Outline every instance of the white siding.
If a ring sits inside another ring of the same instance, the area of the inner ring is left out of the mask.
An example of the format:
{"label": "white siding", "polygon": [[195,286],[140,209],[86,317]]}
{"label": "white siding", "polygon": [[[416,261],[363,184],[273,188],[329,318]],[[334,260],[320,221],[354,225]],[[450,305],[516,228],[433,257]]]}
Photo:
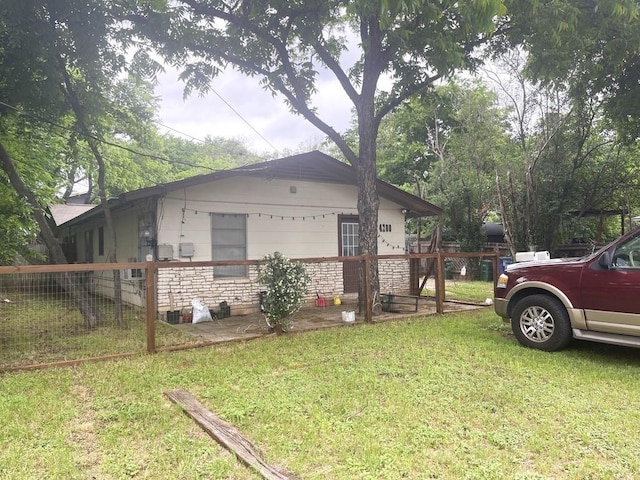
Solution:
{"label": "white siding", "polygon": [[[179,257],[179,245],[184,242],[193,243],[195,252],[192,261],[208,261],[212,258],[210,213],[247,214],[247,254],[249,260],[257,260],[277,250],[289,258],[338,256],[338,214],[357,215],[357,187],[347,185],[237,177],[170,193],[157,203],[157,244],[171,244],[175,260],[189,260]],[[187,308],[193,298],[201,298],[212,308],[225,299],[232,307],[233,314],[257,309],[260,286],[255,283],[255,268],[250,269],[249,278],[214,281],[212,267],[193,269],[160,269],[158,276],[158,311],[163,312],[170,309],[170,297],[174,298],[174,308]],[[154,209],[147,200],[113,213],[118,243],[118,261],[128,262],[138,257],[138,218]],[[404,216],[399,205],[381,198],[378,223],[384,226],[383,231],[378,227],[378,254],[400,254],[404,252]],[[311,302],[316,291],[325,295],[342,294],[342,264],[308,264],[308,273],[313,277],[308,296]],[[408,284],[408,263],[395,261],[390,265],[381,264],[381,290],[398,292]],[[112,245],[105,228],[105,250],[103,256],[98,256],[98,227],[104,225],[101,218],[72,232],[77,234],[79,261],[84,262],[84,230],[94,229],[94,262],[105,262]],[[123,279],[123,298],[127,303],[144,306],[142,279]],[[111,272],[96,272],[93,278],[93,290],[97,293],[112,297],[114,293]]]}
{"label": "white siding", "polygon": [[[117,261],[122,262],[128,262],[133,260],[142,261],[146,259],[138,259],[138,219],[148,207],[144,204],[140,204],[121,211],[113,211],[112,215],[118,244]],[[109,256],[112,252],[112,243],[103,218],[98,217],[92,221],[73,229],[71,233],[75,233],[77,237],[78,263],[84,263],[88,260],[85,257],[85,231],[93,231],[93,263],[103,263],[108,261]],[[139,306],[144,306],[143,286],[143,279],[137,278],[125,278],[124,272],[121,272],[122,292],[123,300],[127,303]],[[113,276],[112,271],[96,271],[89,280],[89,288],[93,293],[113,298]],[[104,227],[104,250],[103,255],[99,255],[99,236],[98,232],[100,227]]]}
{"label": "white siding", "polygon": [[[158,243],[172,245],[177,260],[180,242],[194,243],[195,251],[192,261],[211,260],[211,222],[209,212],[247,214],[247,229],[248,259],[261,259],[264,255],[278,251],[291,258],[338,256],[338,214],[357,214],[357,190],[355,186],[296,181],[270,180],[254,178],[233,178],[173,192],[160,202],[158,210]],[[404,217],[399,206],[382,198],[379,214],[381,224],[391,224],[391,232],[379,232],[379,253],[402,253],[404,249]]]}

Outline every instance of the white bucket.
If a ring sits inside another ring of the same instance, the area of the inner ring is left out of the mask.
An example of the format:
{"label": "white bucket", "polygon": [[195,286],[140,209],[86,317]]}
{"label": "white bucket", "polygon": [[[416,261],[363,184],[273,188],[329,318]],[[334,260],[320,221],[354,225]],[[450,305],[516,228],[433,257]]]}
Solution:
{"label": "white bucket", "polygon": [[342,321],[345,322],[350,323],[355,322],[355,311],[342,311]]}

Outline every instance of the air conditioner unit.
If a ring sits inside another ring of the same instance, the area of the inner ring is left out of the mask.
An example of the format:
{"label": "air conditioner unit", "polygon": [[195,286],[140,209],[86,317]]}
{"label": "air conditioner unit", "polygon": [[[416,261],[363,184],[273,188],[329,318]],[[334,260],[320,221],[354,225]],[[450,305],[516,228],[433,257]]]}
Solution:
{"label": "air conditioner unit", "polygon": [[159,244],[157,247],[157,252],[158,260],[172,260],[173,258],[173,245],[169,244]]}
{"label": "air conditioner unit", "polygon": [[132,278],[131,269],[124,269],[126,270],[122,270],[121,274],[123,280],[128,280]]}

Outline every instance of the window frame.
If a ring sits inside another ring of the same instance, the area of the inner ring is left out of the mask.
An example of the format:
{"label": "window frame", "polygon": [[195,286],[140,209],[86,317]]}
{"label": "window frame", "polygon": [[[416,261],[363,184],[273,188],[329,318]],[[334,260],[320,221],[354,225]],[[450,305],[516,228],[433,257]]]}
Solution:
{"label": "window frame", "polygon": [[[226,213],[210,212],[210,219],[211,245],[211,257],[213,261],[234,260],[247,260],[248,250],[247,219],[247,215],[242,213]],[[247,265],[231,265],[229,266],[215,266],[213,269],[213,275],[215,279],[227,279],[248,278],[248,270]],[[243,239],[241,243],[231,243],[220,236],[229,236],[233,237],[234,232]],[[216,226],[216,220],[229,219],[231,218],[239,220],[239,225],[230,225],[226,222],[219,221]],[[230,255],[224,253],[224,250],[228,251],[239,251],[242,258],[230,258]]]}

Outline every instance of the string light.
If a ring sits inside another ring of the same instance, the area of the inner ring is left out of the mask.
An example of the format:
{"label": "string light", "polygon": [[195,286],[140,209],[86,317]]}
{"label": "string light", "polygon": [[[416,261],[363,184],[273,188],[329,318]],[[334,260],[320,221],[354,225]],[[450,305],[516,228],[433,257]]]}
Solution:
{"label": "string light", "polygon": [[[329,216],[344,215],[346,214],[342,211],[339,212],[329,212],[321,214],[294,216],[287,216],[275,215],[276,220],[278,217],[282,220],[292,220],[290,221],[300,220],[304,221],[308,219],[315,220],[320,218],[325,219]],[[264,217],[274,218],[274,215],[260,212],[252,212],[254,213],[234,214],[237,215],[243,215],[247,218],[254,217],[260,218]],[[214,213],[212,212],[204,212],[201,210],[192,209],[184,207],[182,209],[183,219],[186,212],[192,212],[196,215],[199,213]],[[232,213],[222,213],[221,216],[230,215],[235,215]],[[345,215],[355,215],[355,212],[350,212]]]}
{"label": "string light", "polygon": [[407,250],[404,246],[395,244],[395,245],[387,241],[382,235],[378,234],[377,236],[380,242],[389,247],[393,250],[399,249],[405,251]]}
{"label": "string light", "polygon": [[[343,215],[346,213],[342,212],[330,212],[322,214],[298,216],[283,216],[275,215],[276,219],[279,217],[282,222],[286,219],[291,221],[300,220],[304,221],[307,219],[315,220],[321,216],[323,220],[328,216]],[[394,244],[388,241],[378,232],[377,237],[381,243],[393,250],[401,250],[406,252],[406,248],[404,245]],[[239,214],[247,216],[245,218],[255,217],[259,218],[266,217],[273,219],[274,215],[260,212],[253,213]],[[198,215],[199,210],[183,208],[183,216],[186,211],[191,211]],[[222,214],[223,218],[226,215],[234,215],[232,214]],[[353,215],[353,213],[349,213],[348,215]]]}

